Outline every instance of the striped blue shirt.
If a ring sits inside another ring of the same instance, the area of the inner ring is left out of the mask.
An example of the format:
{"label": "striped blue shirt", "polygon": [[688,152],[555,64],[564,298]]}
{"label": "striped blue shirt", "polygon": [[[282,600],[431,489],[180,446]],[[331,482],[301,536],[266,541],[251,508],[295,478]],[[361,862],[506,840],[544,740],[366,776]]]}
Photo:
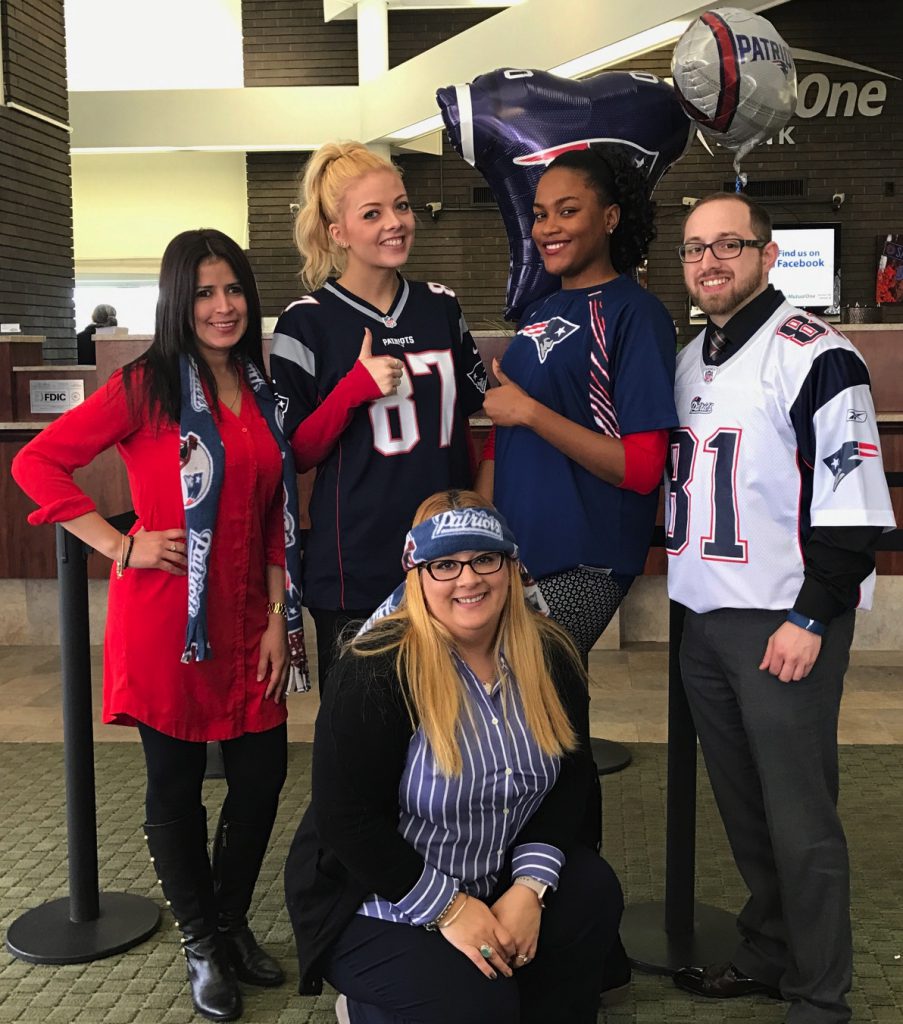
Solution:
{"label": "striped blue shirt", "polygon": [[556,888],[565,857],[558,847],[541,843],[512,844],[558,778],[561,758],[545,755],[528,729],[517,685],[495,683],[489,694],[463,660],[454,659],[463,684],[471,715],[462,714],[459,736],[464,768],[459,777],[447,778],[440,773],[421,727],[412,736],[399,786],[399,832],[422,856],[426,865],[416,885],[396,904],[374,894],[365,899],[357,914],[420,926],[435,919],[459,889],[483,900],[493,892],[510,851],[513,877],[532,876]]}

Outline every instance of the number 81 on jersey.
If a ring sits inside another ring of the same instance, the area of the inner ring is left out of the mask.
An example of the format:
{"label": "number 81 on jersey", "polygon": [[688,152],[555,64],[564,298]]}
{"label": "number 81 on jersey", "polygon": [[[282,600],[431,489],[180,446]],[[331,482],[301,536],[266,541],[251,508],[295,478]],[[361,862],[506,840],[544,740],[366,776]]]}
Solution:
{"label": "number 81 on jersey", "polygon": [[739,537],[740,529],[736,482],[742,430],[738,428],[719,428],[702,443],[702,452],[711,458],[711,473],[709,510],[693,507],[693,493],[691,488],[697,468],[696,464],[700,441],[688,428],[678,428],[671,432],[670,449],[670,481],[666,513],[665,548],[669,555],[680,555],[689,543],[692,517],[709,513],[708,533],[700,537],[700,555],[704,560],[738,562],[748,562],[748,542]]}

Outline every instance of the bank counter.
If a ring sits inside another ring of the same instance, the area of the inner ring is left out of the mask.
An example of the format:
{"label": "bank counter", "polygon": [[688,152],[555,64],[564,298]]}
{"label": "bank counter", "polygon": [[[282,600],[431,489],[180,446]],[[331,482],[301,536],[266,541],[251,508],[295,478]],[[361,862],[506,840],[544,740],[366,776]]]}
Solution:
{"label": "bank counter", "polygon": [[[44,365],[41,356],[43,337],[0,334],[0,501],[4,510],[5,527],[0,538],[0,579],[48,579],[56,577],[54,530],[53,526],[30,527],[25,518],[35,507],[11,479],[10,467],[15,454],[47,423],[60,416],[59,408],[79,395],[88,396],[116,370],[143,352],[151,342],[150,336],[124,334],[121,330],[114,336],[96,335],[97,367]],[[869,365],[886,471],[903,471],[903,324],[838,325],[862,353]],[[116,451],[111,449],[75,474],[79,485],[93,497],[102,515],[111,516],[132,508],[124,468]],[[475,332],[475,339],[487,366],[503,352],[509,338],[497,332]],[[881,575],[903,575],[903,553],[879,552],[877,569]],[[666,572],[666,555],[662,549],[654,549],[649,556],[645,572],[656,575]],[[108,560],[93,556],[89,560],[89,575],[98,580],[109,575]],[[306,508],[314,473],[308,473],[298,478],[302,509]],[[898,523],[903,525],[903,489],[895,488],[891,494]],[[475,416],[473,424],[478,447],[489,425]]]}

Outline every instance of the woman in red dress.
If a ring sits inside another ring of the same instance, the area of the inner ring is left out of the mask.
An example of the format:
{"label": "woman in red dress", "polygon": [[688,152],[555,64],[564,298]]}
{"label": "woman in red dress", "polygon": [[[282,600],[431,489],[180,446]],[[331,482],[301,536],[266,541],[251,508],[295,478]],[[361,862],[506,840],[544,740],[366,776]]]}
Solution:
{"label": "woman in red dress", "polygon": [[[40,506],[29,521],[58,523],[113,561],[105,641],[103,721],[138,727],[147,763],[146,838],[164,894],[178,921],[196,1011],[213,1020],[235,1020],[242,1011],[236,979],[269,987],[285,980],[280,966],[257,945],[246,918],[286,774],[286,688],[306,688],[292,666],[301,667],[300,607],[297,589],[296,496],[290,450],[281,435],[281,417],[263,375],[260,306],[252,270],[238,244],[220,232],[207,229],[179,234],[163,254],[154,340],[150,348],[76,408],[54,422],[19,453],[12,470],[17,482]],[[73,480],[72,472],[114,444],[125,462],[137,521],[127,537],[108,524]],[[228,788],[210,861],[207,851],[207,816],[201,800],[207,741],[222,741]]]}

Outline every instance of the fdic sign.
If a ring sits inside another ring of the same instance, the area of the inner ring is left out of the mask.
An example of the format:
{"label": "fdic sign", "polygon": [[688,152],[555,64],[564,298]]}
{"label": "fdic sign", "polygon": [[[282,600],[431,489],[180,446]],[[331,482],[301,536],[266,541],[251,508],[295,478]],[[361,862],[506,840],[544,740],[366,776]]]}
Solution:
{"label": "fdic sign", "polygon": [[78,405],[84,401],[84,380],[31,380],[30,385],[30,410],[32,414],[56,414],[65,412]]}

